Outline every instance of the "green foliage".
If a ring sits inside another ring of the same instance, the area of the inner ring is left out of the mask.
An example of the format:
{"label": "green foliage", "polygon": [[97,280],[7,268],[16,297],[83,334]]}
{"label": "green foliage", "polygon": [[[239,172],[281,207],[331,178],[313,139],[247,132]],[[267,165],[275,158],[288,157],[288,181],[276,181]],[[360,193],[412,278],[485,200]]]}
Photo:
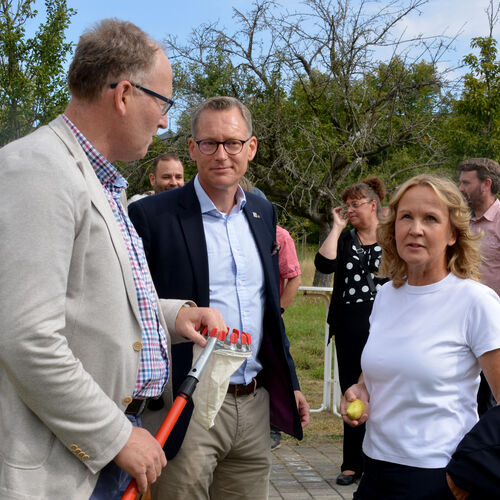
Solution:
{"label": "green foliage", "polygon": [[[304,296],[302,292],[298,292],[297,296],[284,314],[284,320],[288,337],[290,341],[290,348],[296,367],[297,373],[302,390],[312,408],[317,408],[321,406],[323,395],[324,349],[324,334],[326,314],[326,305],[324,299],[311,295]],[[327,442],[341,438],[343,434],[343,425],[342,420],[330,411],[325,411],[318,413],[311,413],[311,423],[305,430],[304,442],[313,441]],[[303,269],[313,265],[311,257],[307,261],[301,260],[301,268]],[[284,440],[294,441],[293,438],[284,436]]]}
{"label": "green foliage", "polygon": [[72,44],[65,41],[65,31],[69,25],[71,16],[77,12],[73,9],[68,8],[66,0],[45,0],[46,20],[39,25],[33,38],[27,38],[26,29],[30,21],[36,18],[38,12],[33,9],[34,0],[24,0],[16,2],[15,8],[12,0],[0,0],[0,145],[4,145],[14,139],[25,135],[38,126],[47,123],[63,110],[68,100],[63,65],[72,48]]}
{"label": "green foliage", "polygon": [[[391,12],[381,7],[378,15],[367,15],[365,2],[358,11],[348,8],[349,1],[310,0],[304,3],[303,14],[292,15],[272,0],[256,0],[246,13],[234,9],[234,19],[239,27],[232,33],[218,28],[216,24],[203,25],[196,29],[187,45],[181,46],[172,39],[168,41],[174,66],[176,96],[185,110],[179,121],[178,138],[189,135],[189,116],[195,104],[212,95],[231,95],[243,101],[252,112],[255,134],[259,141],[258,151],[247,175],[279,208],[280,221],[287,222],[307,219],[324,236],[331,224],[330,213],[344,187],[369,173],[377,172],[394,184],[412,167],[425,168],[442,162],[442,150],[434,138],[440,122],[443,79],[434,61],[412,60],[399,46],[399,40],[390,36],[395,25],[409,13],[424,4],[425,0],[395,1]],[[393,54],[388,60],[376,60],[374,48],[384,44],[394,47]],[[432,58],[431,42],[427,42],[427,54]],[[304,225],[303,232],[310,232],[311,228]]]}
{"label": "green foliage", "polygon": [[443,141],[449,147],[449,166],[455,165],[461,160],[467,157],[488,157],[494,159],[500,159],[500,63],[497,59],[497,41],[491,37],[476,37],[471,40],[471,48],[479,50],[479,56],[472,53],[464,57],[464,63],[471,69],[464,77],[463,91],[459,99],[453,101],[447,124],[443,132]]}
{"label": "green foliage", "polygon": [[290,307],[284,315],[288,335],[292,348],[294,359],[298,372],[304,376],[310,377],[316,380],[323,380],[323,363],[324,341],[325,315],[326,311],[324,301],[316,297],[311,297],[298,294]]}
{"label": "green foliage", "polygon": [[[302,78],[294,84],[289,101],[289,122],[302,125],[295,134],[287,134],[286,150],[290,152],[296,151],[296,163],[306,164],[311,155],[321,156],[307,172],[309,181],[321,186],[328,182],[331,192],[338,197],[345,185],[355,182],[369,173],[377,173],[388,181],[391,174],[412,164],[430,160],[435,151],[427,146],[427,139],[437,121],[436,105],[441,96],[441,84],[434,65],[422,61],[409,65],[399,58],[393,58],[387,63],[381,62],[376,65],[373,71],[361,77],[353,77],[347,82],[340,82],[316,71],[310,79]],[[311,129],[304,134],[307,125]],[[330,179],[324,174],[330,174]]]}
{"label": "green foliage", "polygon": [[464,89],[461,101],[457,102],[457,109],[460,113],[472,115],[479,121],[490,125],[491,120],[497,117],[500,109],[500,64],[496,59],[497,53],[496,40],[490,37],[483,38],[479,37],[471,39],[471,48],[477,48],[481,51],[479,57],[471,53],[464,58],[464,63],[470,67],[471,71],[465,75],[464,82]]}

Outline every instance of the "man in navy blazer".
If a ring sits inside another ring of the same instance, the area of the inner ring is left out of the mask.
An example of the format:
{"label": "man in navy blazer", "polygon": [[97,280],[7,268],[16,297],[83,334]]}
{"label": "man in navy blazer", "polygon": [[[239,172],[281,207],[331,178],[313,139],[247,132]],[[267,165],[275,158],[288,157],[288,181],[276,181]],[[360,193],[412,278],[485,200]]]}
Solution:
{"label": "man in navy blazer", "polygon": [[[184,187],[140,200],[130,206],[130,216],[143,240],[146,255],[159,297],[191,299],[199,305],[218,308],[228,325],[251,333],[254,349],[253,355],[231,378],[228,393],[211,429],[205,430],[191,418],[192,405],[186,409],[166,445],[168,465],[152,492],[154,498],[267,498],[271,463],[269,423],[298,439],[302,439],[302,428],[309,422],[309,407],[300,390],[280,311],[278,255],[279,247],[276,241],[276,211],[271,203],[241,189],[239,182],[256,153],[258,140],[252,135],[251,117],[247,108],[234,98],[219,97],[206,100],[193,114],[189,151],[198,168],[198,175]],[[174,393],[190,369],[192,361],[192,343],[173,347]]]}

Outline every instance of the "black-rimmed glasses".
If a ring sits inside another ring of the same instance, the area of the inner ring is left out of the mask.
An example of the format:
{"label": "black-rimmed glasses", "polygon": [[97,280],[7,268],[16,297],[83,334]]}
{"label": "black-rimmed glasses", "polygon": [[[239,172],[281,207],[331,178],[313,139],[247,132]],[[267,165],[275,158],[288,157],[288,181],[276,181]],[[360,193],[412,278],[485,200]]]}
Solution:
{"label": "black-rimmed glasses", "polygon": [[206,155],[211,155],[215,154],[221,144],[227,153],[231,155],[235,155],[241,152],[245,143],[247,143],[250,139],[249,137],[247,140],[229,139],[225,141],[203,140],[195,140],[195,142],[202,153]]}
{"label": "black-rimmed glasses", "polygon": [[[146,93],[163,101],[165,103],[161,105],[161,114],[162,116],[166,115],[173,105],[174,101],[158,93],[133,82],[129,82],[132,86]],[[109,85],[113,90],[119,84],[117,83],[113,83]]]}

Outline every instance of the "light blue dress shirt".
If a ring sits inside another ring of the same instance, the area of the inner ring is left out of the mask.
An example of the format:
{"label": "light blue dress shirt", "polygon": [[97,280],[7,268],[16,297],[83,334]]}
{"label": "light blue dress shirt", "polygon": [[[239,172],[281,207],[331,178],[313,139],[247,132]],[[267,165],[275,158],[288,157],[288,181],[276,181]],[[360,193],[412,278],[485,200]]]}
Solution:
{"label": "light blue dress shirt", "polygon": [[256,357],[262,340],[263,320],[265,297],[264,274],[258,250],[247,219],[242,210],[246,202],[245,194],[239,185],[236,195],[236,203],[229,214],[222,213],[215,206],[202,187],[196,175],[194,186],[200,205],[207,248],[209,269],[209,290],[210,306],[219,310],[231,331],[235,328],[250,334],[252,342],[252,355],[231,377],[230,384],[249,384],[263,367]]}

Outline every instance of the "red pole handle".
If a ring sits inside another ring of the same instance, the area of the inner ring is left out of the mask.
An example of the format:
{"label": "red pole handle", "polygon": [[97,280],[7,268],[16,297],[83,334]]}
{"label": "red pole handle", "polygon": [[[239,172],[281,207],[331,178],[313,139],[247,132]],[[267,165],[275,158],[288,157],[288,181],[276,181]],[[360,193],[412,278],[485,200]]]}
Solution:
{"label": "red pole handle", "polygon": [[166,417],[163,422],[158,431],[155,438],[161,445],[163,447],[174,426],[188,401],[188,397],[181,392],[176,398]]}
{"label": "red pole handle", "polygon": [[[188,401],[188,396],[180,393],[176,398],[173,404],[158,431],[155,438],[160,444],[163,447],[174,426]],[[134,500],[138,492],[136,481],[132,478],[121,500]]]}

